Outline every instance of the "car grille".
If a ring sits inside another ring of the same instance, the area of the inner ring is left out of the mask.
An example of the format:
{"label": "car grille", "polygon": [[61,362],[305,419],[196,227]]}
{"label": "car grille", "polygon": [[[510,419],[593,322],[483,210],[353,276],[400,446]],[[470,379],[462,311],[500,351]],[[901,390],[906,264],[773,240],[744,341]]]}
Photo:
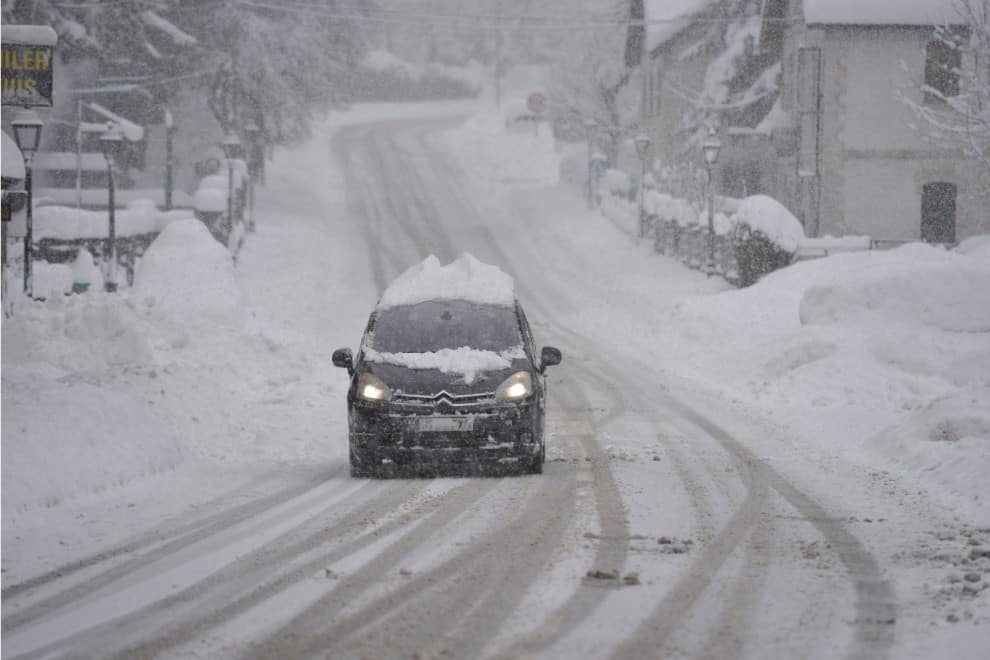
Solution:
{"label": "car grille", "polygon": [[495,398],[494,392],[466,394],[462,395],[451,394],[445,391],[430,395],[423,395],[395,392],[392,397],[391,402],[398,405],[420,407],[431,412],[437,410],[449,410],[454,411],[483,404],[489,404],[494,402]]}

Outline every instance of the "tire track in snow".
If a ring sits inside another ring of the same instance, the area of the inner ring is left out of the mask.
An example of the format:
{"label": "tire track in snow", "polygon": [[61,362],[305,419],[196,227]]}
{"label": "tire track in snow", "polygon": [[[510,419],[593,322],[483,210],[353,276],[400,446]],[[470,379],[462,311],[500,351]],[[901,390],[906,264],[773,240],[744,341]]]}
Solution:
{"label": "tire track in snow", "polygon": [[[321,472],[303,482],[265,496],[169,529],[158,528],[115,547],[90,555],[3,589],[2,598],[9,609],[11,600],[68,579],[85,570],[95,568],[126,555],[141,554],[30,605],[21,607],[3,619],[3,631],[7,633],[36,618],[60,604],[86,595],[150,563],[154,562],[204,538],[214,535],[295,498],[342,473],[346,466],[338,465],[328,471]],[[257,488],[257,484],[249,484],[201,505],[212,508]]]}
{"label": "tire track in snow", "polygon": [[[640,651],[636,658],[655,653],[672,631],[663,621],[682,612],[684,603],[694,603],[714,577],[713,565],[720,566],[742,541],[750,528],[758,524],[767,500],[767,491],[770,486],[800,512],[824,536],[844,566],[855,591],[854,640],[846,655],[850,660],[887,657],[893,644],[896,615],[896,597],[892,586],[884,577],[877,561],[843,523],[831,517],[823,507],[762,461],[725,431],[688,406],[668,395],[669,402],[685,418],[725,448],[744,469],[744,478],[748,486],[748,494],[740,508],[706,549],[674,591],[658,607],[632,640],[627,640],[612,657],[624,657],[623,652]],[[752,586],[762,585],[766,571],[753,570],[760,553],[748,552],[742,584],[735,594],[745,593],[747,581]],[[570,329],[550,320],[559,333],[571,336],[578,346],[586,340]],[[602,364],[615,375],[614,366],[623,362],[608,358],[607,351],[599,350]],[[506,251],[497,249],[498,243],[492,238],[490,246],[500,252],[501,263],[508,263]],[[759,531],[756,542],[761,542],[770,531]],[[717,649],[718,643],[709,639],[709,646]],[[516,247],[527,247],[520,240]],[[745,603],[746,597],[739,595],[739,599]],[[517,282],[526,282],[517,276]]]}
{"label": "tire track in snow", "polygon": [[[305,579],[325,566],[325,555],[308,561],[286,574],[277,575],[285,566],[328,543],[343,542],[329,554],[354,553],[375,541],[377,527],[362,533],[361,528],[376,516],[394,509],[424,491],[428,484],[413,482],[399,484],[356,506],[347,507],[348,500],[357,497],[371,482],[352,484],[351,492],[341,501],[330,503],[327,508],[316,511],[304,525],[319,526],[319,531],[292,540],[287,544],[284,536],[240,556],[204,579],[178,591],[169,591],[160,599],[127,615],[88,629],[30,654],[24,657],[38,657],[67,647],[76,650],[89,649],[93,657],[150,657],[180,644],[222,623],[224,618],[261,602],[296,580]],[[345,513],[329,525],[323,520],[326,512],[341,509]],[[401,528],[401,520],[380,526],[384,529]],[[171,622],[164,628],[160,625],[163,620]],[[133,582],[125,575],[121,582]],[[357,532],[357,537],[344,541]]]}
{"label": "tire track in snow", "polygon": [[[328,641],[323,633],[327,625],[361,594],[377,585],[380,578],[427,542],[433,540],[441,530],[482,499],[504,480],[483,479],[469,481],[445,497],[441,507],[377,555],[373,557],[358,570],[340,580],[323,596],[259,643],[253,644],[246,656],[252,658],[269,658],[302,657],[325,651]],[[389,595],[381,597],[388,603]],[[458,554],[471,552],[467,549]]]}
{"label": "tire track in snow", "polygon": [[[409,151],[402,146],[395,132],[405,127],[406,122],[391,122],[387,124],[375,124],[371,131],[375,135],[364,143],[372,147],[377,168],[385,182],[403,182],[402,185],[387,185],[388,207],[393,215],[393,224],[401,226],[405,234],[413,242],[420,256],[433,252],[443,258],[451,258],[455,253],[450,233],[437,222],[442,215],[433,198],[424,195],[424,191],[435,189],[437,179],[426,182],[427,170],[409,162]],[[611,509],[619,510],[617,515],[612,511],[600,515],[607,536],[625,538],[626,534],[620,499],[613,481],[611,485],[611,497],[606,497],[599,493],[598,503],[608,501]],[[611,480],[606,460],[597,444],[586,441],[586,452],[595,456],[594,464],[605,467],[604,474]],[[627,549],[624,543],[618,555],[608,550],[599,552],[599,560],[622,566]],[[504,594],[504,581],[500,576],[489,590],[489,599],[505,603],[505,598],[492,598],[492,594]],[[456,211],[452,213],[446,209],[446,217],[458,216],[462,219],[469,219],[471,211]],[[491,625],[492,613],[480,617],[486,622],[484,628],[493,634],[497,629]],[[456,559],[441,568],[444,574],[452,572],[454,564],[463,563],[463,559]],[[423,129],[420,123],[412,126],[421,140],[425,129],[431,132],[434,128]],[[599,491],[603,491],[600,469],[596,483]],[[391,593],[388,598],[389,606],[394,606],[397,597]],[[346,626],[342,624],[333,628],[338,636]],[[498,608],[506,617],[510,609],[502,605]],[[546,544],[550,552],[557,546]],[[524,595],[525,589],[521,589],[518,599]],[[531,559],[525,566],[535,566]],[[472,610],[477,612],[489,609],[483,608]],[[450,126],[449,119],[441,123]],[[388,232],[388,236],[395,236],[395,232]],[[480,639],[477,634],[470,639]]]}

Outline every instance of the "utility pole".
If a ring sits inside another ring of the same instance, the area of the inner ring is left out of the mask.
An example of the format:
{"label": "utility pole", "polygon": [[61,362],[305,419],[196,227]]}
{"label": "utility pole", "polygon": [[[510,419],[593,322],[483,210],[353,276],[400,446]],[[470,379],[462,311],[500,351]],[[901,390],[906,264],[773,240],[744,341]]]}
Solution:
{"label": "utility pole", "polygon": [[497,107],[501,108],[502,86],[502,57],[503,39],[502,26],[503,4],[502,0],[498,0],[496,10],[496,20],[495,59],[495,74],[494,78],[495,96],[495,102]]}

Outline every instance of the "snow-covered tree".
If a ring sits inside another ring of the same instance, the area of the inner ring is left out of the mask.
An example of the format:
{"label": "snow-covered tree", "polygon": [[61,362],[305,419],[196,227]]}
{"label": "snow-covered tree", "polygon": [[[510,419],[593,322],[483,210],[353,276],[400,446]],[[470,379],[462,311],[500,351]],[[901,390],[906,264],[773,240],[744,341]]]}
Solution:
{"label": "snow-covered tree", "polygon": [[143,85],[165,106],[173,93],[197,87],[207,98],[222,130],[252,121],[262,128],[265,141],[270,144],[296,139],[306,134],[314,111],[346,98],[346,89],[363,52],[363,32],[350,16],[359,16],[370,7],[370,0],[328,0],[320,5],[262,0],[248,3],[219,0],[120,0],[112,2],[69,2],[58,0],[9,0],[3,4],[3,22],[52,25],[60,37],[58,52],[63,61],[91,60],[98,63],[100,78],[126,79]]}
{"label": "snow-covered tree", "polygon": [[711,58],[698,94],[694,101],[694,111],[684,118],[685,151],[694,155],[709,126],[716,125],[740,126],[753,128],[765,117],[778,97],[781,53],[759,48],[762,20],[757,3],[752,0],[722,0],[710,7],[705,17],[709,19],[708,28],[697,42],[678,55],[683,60],[702,55]]}
{"label": "snow-covered tree", "polygon": [[961,149],[983,167],[986,188],[990,191],[990,0],[956,0],[955,7],[956,15],[949,25],[936,28],[938,40],[929,46],[925,80],[921,83],[925,101],[921,102],[906,99],[920,119],[927,135],[931,140]]}
{"label": "snow-covered tree", "polygon": [[642,3],[625,0],[607,0],[607,2],[581,3],[571,13],[596,16],[594,20],[589,20],[589,27],[560,35],[562,40],[554,58],[549,93],[554,122],[564,133],[583,137],[587,121],[595,122],[600,142],[610,160],[615,162],[621,141],[635,131],[639,121],[640,90],[635,81],[635,73],[640,61],[627,51],[632,40],[638,42],[641,56],[642,40],[641,30],[630,33],[629,18],[642,18]]}

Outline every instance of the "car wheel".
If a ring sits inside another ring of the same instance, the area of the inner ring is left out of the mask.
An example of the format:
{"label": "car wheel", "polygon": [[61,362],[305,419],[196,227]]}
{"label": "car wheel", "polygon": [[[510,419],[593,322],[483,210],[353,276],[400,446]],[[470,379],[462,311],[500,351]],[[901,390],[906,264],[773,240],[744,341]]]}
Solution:
{"label": "car wheel", "polygon": [[545,445],[541,445],[539,454],[531,458],[528,464],[526,471],[531,474],[542,474],[545,460]]}
{"label": "car wheel", "polygon": [[367,478],[375,476],[374,466],[370,456],[365,452],[352,445],[350,447],[350,473],[353,478]]}

